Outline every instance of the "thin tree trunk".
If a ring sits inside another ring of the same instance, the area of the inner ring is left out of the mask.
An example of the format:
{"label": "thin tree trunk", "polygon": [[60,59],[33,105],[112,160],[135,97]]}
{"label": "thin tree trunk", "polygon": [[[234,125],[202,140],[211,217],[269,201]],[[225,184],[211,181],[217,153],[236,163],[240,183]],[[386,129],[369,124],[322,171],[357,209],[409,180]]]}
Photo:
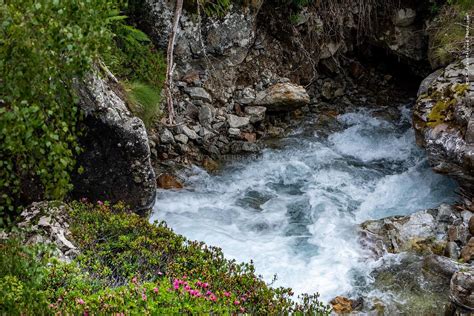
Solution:
{"label": "thin tree trunk", "polygon": [[173,92],[173,81],[174,59],[174,49],[177,31],[178,31],[178,26],[182,11],[183,0],[176,0],[176,4],[174,14],[172,29],[170,33],[167,51],[167,64],[166,81],[165,83],[167,100],[168,118],[168,124],[174,124],[174,117]]}

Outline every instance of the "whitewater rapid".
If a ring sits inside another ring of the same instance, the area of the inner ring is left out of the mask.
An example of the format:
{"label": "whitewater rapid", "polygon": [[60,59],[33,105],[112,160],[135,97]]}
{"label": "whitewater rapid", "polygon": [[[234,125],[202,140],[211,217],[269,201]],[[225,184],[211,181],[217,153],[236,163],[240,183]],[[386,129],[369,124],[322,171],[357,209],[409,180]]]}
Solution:
{"label": "whitewater rapid", "polygon": [[269,282],[276,273],[277,281],[272,285],[290,287],[297,293],[319,292],[323,300],[327,301],[337,295],[360,295],[371,281],[370,273],[374,264],[367,260],[367,255],[357,242],[357,225],[366,220],[411,213],[418,210],[437,206],[441,203],[455,201],[454,184],[447,178],[433,173],[427,163],[423,152],[415,144],[414,133],[410,125],[410,112],[402,107],[399,121],[391,122],[375,117],[369,109],[337,116],[339,127],[327,137],[314,128],[315,121],[307,121],[305,125],[281,141],[278,148],[264,150],[261,156],[236,161],[226,166],[218,175],[211,175],[198,167],[184,172],[187,188],[177,191],[159,190],[156,205],[151,220],[163,220],[177,232],[191,239],[203,241],[210,245],[221,247],[227,257],[247,262],[253,260],[258,274]]}

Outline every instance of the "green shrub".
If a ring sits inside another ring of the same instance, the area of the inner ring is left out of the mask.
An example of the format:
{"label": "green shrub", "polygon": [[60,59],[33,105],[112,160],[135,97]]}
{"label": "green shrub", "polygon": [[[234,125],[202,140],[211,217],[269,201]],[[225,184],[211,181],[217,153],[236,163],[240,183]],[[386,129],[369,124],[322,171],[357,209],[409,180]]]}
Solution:
{"label": "green shrub", "polygon": [[291,300],[291,289],[270,287],[256,274],[252,264],[239,264],[232,260],[225,259],[220,249],[189,241],[173,232],[162,223],[151,224],[147,220],[132,213],[122,205],[109,206],[105,203],[93,204],[74,202],[69,205],[70,227],[75,245],[81,250],[81,254],[70,263],[60,262],[51,255],[52,251],[36,246],[24,246],[18,241],[22,236],[1,241],[0,268],[0,311],[13,315],[52,314],[58,312],[65,314],[103,314],[124,313],[128,315],[158,314],[201,314],[205,313],[226,314],[248,313],[253,314],[284,314],[292,312],[296,314],[329,315],[329,308],[318,301],[318,295],[306,296],[298,303]]}
{"label": "green shrub", "polygon": [[[292,292],[290,288],[270,288],[261,278],[257,276],[253,264],[237,263],[233,260],[227,260],[219,248],[211,247],[199,242],[188,241],[182,236],[176,234],[163,223],[150,224],[146,219],[132,213],[121,205],[110,207],[106,204],[95,205],[73,202],[71,206],[71,229],[76,243],[83,253],[77,259],[83,269],[87,270],[92,277],[103,282],[104,286],[127,284],[130,279],[135,278],[149,282],[163,282],[164,277],[172,281],[185,278],[209,284],[208,289],[219,298],[218,302],[226,302],[224,292],[230,292],[239,302],[237,309],[244,308],[248,313],[269,314],[300,310],[305,311],[313,309],[322,315],[327,312],[327,307],[323,306],[315,297],[306,297],[306,305],[297,305],[291,300]],[[230,308],[226,303],[222,308]]]}
{"label": "green shrub", "polygon": [[[115,7],[115,0],[0,0],[0,184],[0,214],[4,216],[7,211],[12,214],[25,197],[39,195],[34,198],[61,199],[71,189],[70,175],[75,163],[74,157],[79,151],[76,124],[80,116],[72,86],[74,79],[81,78],[90,68],[97,57],[109,48],[111,37],[108,27],[108,20]],[[33,192],[31,188],[39,188],[38,192]]]}
{"label": "green shrub", "polygon": [[15,315],[26,314],[31,315],[40,314],[47,309],[48,303],[47,293],[42,286],[47,278],[48,271],[46,266],[50,252],[47,248],[40,246],[22,246],[18,239],[0,240],[0,310],[4,313],[10,315]]}

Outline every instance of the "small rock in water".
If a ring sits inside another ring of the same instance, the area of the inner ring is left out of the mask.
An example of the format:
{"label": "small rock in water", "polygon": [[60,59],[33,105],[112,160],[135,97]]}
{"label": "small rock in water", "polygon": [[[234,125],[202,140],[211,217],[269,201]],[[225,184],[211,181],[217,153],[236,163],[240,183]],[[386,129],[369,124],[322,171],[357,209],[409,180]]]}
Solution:
{"label": "small rock in water", "polygon": [[351,312],[356,308],[360,307],[362,304],[362,299],[353,300],[342,296],[338,296],[329,302],[332,306],[334,312],[338,314],[350,313]]}
{"label": "small rock in water", "polygon": [[179,189],[183,188],[183,184],[174,176],[170,174],[166,173],[162,173],[157,179],[157,186],[163,189]]}
{"label": "small rock in water", "polygon": [[205,157],[202,164],[205,169],[210,172],[214,172],[218,170],[219,168],[219,163],[214,160],[208,157]]}

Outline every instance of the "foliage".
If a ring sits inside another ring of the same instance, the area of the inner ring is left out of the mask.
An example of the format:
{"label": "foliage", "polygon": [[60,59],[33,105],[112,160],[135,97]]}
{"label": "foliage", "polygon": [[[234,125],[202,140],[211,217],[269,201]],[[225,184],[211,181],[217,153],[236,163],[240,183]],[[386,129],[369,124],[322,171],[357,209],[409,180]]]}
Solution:
{"label": "foliage", "polygon": [[32,187],[41,187],[38,194],[44,198],[61,199],[71,189],[70,175],[75,163],[74,156],[79,152],[76,124],[80,115],[76,105],[72,86],[74,79],[80,78],[89,70],[97,56],[108,49],[111,37],[107,20],[115,6],[115,0],[0,0],[0,92],[0,214],[4,215],[7,211],[11,214],[20,203],[20,198],[33,194]]}
{"label": "foliage", "polygon": [[230,7],[231,3],[232,5],[232,0],[198,0],[199,5],[203,8],[204,13],[208,16],[221,17],[225,15]]}
{"label": "foliage", "polygon": [[160,108],[160,103],[161,97],[157,90],[149,85],[138,82],[134,82],[130,83],[125,83],[124,88],[127,94],[129,103],[130,110],[136,115],[140,117],[143,121],[146,127],[150,128],[155,119],[158,118],[161,113]]}
{"label": "foliage", "polygon": [[50,251],[43,246],[22,246],[18,239],[0,240],[0,310],[4,313],[10,315],[17,315],[21,313],[30,315],[41,314],[48,306],[47,294],[43,287],[44,282],[47,278],[48,271],[46,265]]}
{"label": "foliage", "polygon": [[[466,24],[465,15],[467,14],[474,15],[474,3],[471,2],[470,6],[461,1],[459,4],[447,5],[441,8],[438,14],[428,28],[428,32],[430,36],[428,54],[431,65],[436,68],[446,65],[465,54],[466,34]],[[463,12],[463,10],[468,10],[467,12]],[[471,46],[473,43],[471,38],[471,40]]]}
{"label": "foliage", "polygon": [[174,233],[162,223],[153,224],[129,211],[122,205],[111,206],[101,202],[96,204],[73,202],[69,211],[71,230],[75,243],[83,253],[71,263],[60,262],[36,246],[23,246],[14,238],[1,242],[2,247],[0,280],[3,292],[0,301],[0,309],[13,315],[26,314],[41,314],[59,312],[67,314],[102,314],[123,313],[135,315],[148,314],[172,314],[181,313],[200,314],[205,313],[228,314],[246,313],[255,314],[283,314],[292,312],[296,314],[329,315],[329,308],[320,302],[317,295],[304,296],[299,303],[293,302],[291,289],[269,287],[260,277],[255,276],[253,264],[239,264],[234,261],[225,259],[220,249],[206,246],[202,243],[188,241],[183,237]]}
{"label": "foliage", "polygon": [[162,53],[156,50],[147,35],[138,29],[125,23],[127,16],[119,15],[115,15],[111,21],[112,25],[112,31],[114,35],[114,45],[109,53],[102,56],[105,63],[115,75],[124,80],[134,82],[142,82],[156,88],[159,93],[163,85],[166,67],[166,61]]}

